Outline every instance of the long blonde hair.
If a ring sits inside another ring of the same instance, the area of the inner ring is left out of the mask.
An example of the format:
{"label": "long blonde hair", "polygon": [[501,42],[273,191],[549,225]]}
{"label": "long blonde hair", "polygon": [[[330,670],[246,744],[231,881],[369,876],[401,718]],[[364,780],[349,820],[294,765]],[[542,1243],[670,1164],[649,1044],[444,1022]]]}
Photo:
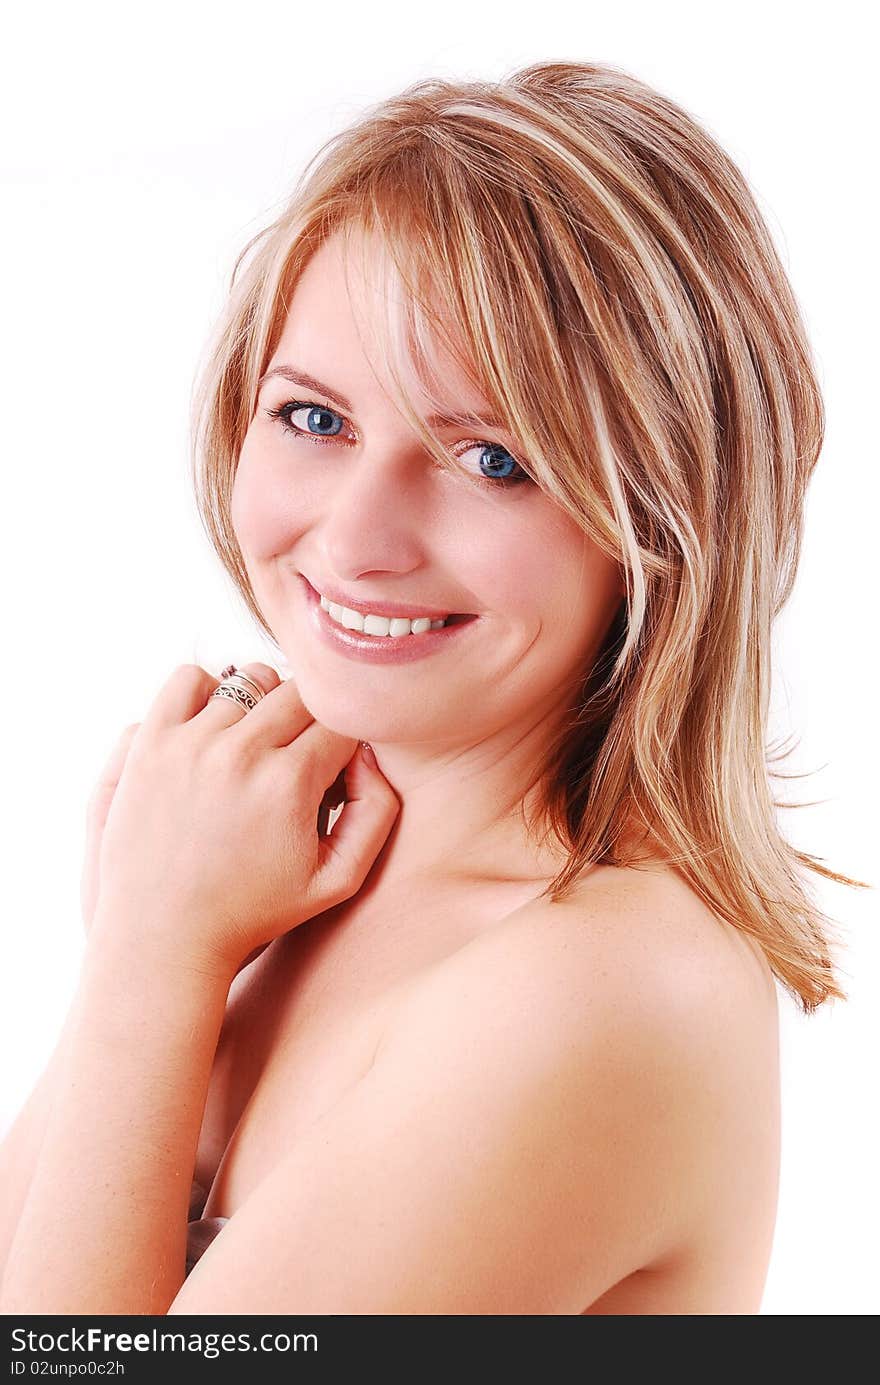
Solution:
{"label": "long blonde hair", "polygon": [[805,491],[823,442],[824,410],[804,326],[784,269],[748,186],[732,161],[687,112],[631,75],[606,65],[541,62],[498,82],[425,80],[374,107],[317,151],[279,215],[244,247],[233,268],[229,298],[193,391],[193,474],[199,511],[209,539],[260,627],[276,641],[255,600],[230,520],[230,497],[240,450],[256,406],[258,384],[281,333],[296,283],[312,253],[333,233],[369,232],[406,291],[386,294],[385,358],[410,422],[440,465],[454,464],[441,441],[424,426],[400,381],[400,352],[407,352],[428,398],[435,399],[427,328],[453,352],[520,443],[530,475],[622,569],[627,591],[598,658],[590,664],[537,776],[539,808],[525,826],[556,834],[568,859],[543,894],[563,900],[590,862],[626,865],[625,824],[635,816],[712,911],[759,941],[775,975],[809,1013],[830,996],[845,998],[832,963],[833,929],[806,891],[804,867],[841,884],[861,885],[786,842],[777,823],[767,748],[772,622],[792,590],[801,547]]}

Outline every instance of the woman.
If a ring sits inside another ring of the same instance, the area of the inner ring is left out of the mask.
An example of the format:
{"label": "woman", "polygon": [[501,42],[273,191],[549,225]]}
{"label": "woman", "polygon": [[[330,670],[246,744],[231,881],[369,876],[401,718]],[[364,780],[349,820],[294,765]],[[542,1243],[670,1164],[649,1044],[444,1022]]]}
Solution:
{"label": "woman", "polygon": [[780,1154],[776,980],[810,1012],[839,990],[828,923],[807,896],[801,868],[846,881],[781,838],[765,761],[772,623],[795,581],[806,487],[820,449],[824,416],[803,326],[783,268],[741,173],[684,110],[623,72],[600,66],[540,62],[499,83],[422,82],[372,111],[327,147],[280,216],[243,251],[196,399],[195,476],[204,526],[251,612],[293,670],[178,668],[118,746],[94,794],[82,891],[88,938],[78,991],[53,1060],[3,1147],[5,1313],[604,1314],[757,1312],[772,1241]]}

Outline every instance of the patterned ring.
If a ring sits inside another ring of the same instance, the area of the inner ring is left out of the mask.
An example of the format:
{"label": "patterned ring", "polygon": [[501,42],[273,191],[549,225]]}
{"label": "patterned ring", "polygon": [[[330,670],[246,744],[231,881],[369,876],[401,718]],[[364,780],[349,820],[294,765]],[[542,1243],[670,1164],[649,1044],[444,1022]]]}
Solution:
{"label": "patterned ring", "polygon": [[258,701],[265,696],[265,691],[252,679],[247,675],[231,666],[227,672],[221,673],[221,680],[225,682],[229,681],[230,675],[234,675],[235,680],[239,683],[244,683],[252,688]]}
{"label": "patterned ring", "polygon": [[[241,675],[236,674],[226,679],[218,685],[209,696],[209,700],[214,697],[222,697],[232,700],[238,705],[244,707],[246,712],[253,710],[257,703],[265,694],[260,691],[260,697],[255,697],[243,680]],[[246,681],[253,686],[250,679]]]}

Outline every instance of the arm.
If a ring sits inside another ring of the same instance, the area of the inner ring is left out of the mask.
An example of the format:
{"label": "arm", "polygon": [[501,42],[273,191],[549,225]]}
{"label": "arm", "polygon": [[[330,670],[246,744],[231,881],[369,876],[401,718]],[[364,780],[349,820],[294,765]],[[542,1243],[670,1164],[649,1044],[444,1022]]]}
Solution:
{"label": "arm", "polygon": [[[101,832],[98,926],[93,923],[78,987],[67,1023],[37,1164],[7,1259],[0,1295],[5,1312],[164,1312],[183,1279],[189,1195],[210,1076],[232,978],[276,937],[358,892],[401,806],[390,785],[351,740],[319,726],[305,706],[292,679],[282,683],[268,665],[244,666],[266,692],[247,716],[227,699],[214,699],[217,681],[197,665],[182,665],[164,684],[144,721],[135,727]],[[347,811],[329,839],[315,831],[322,798],[342,775]],[[127,902],[114,911],[108,900]]]}
{"label": "arm", "polygon": [[193,967],[158,950],[138,952],[116,940],[111,919],[95,921],[75,996],[55,1058],[52,1087],[47,1084],[44,1133],[28,1193],[11,1244],[0,1296],[2,1313],[164,1313],[183,1282],[189,1194],[206,1095],[231,978]]}
{"label": "arm", "polygon": [[[0,1189],[2,1196],[0,1207],[0,1284],[4,1273],[9,1251],[29,1188],[43,1139],[54,1090],[57,1084],[64,1038],[63,1032],[49,1060],[32,1092],[0,1145]],[[89,798],[86,810],[86,839],[80,890],[83,925],[87,937],[95,909],[99,888],[99,853],[104,825],[133,737],[141,723],[134,723],[125,728],[117,740]]]}
{"label": "arm", "polygon": [[62,1039],[59,1039],[49,1061],[15,1120],[8,1130],[0,1146],[0,1190],[2,1197],[0,1204],[0,1282],[2,1277],[11,1243],[15,1233],[44,1135],[52,1093],[56,1085]]}
{"label": "arm", "polygon": [[169,1309],[170,1314],[579,1314],[614,1284],[687,1244],[705,1177],[707,1139],[714,1124],[711,1041],[715,1020],[698,986],[681,986],[687,962],[671,988],[636,932],[604,928],[600,915],[566,920],[565,906],[533,906],[464,947],[420,980],[384,1037],[370,1071],[313,1125],[240,1206],[194,1268]]}
{"label": "arm", "polygon": [[[30,1187],[43,1141],[55,1091],[58,1086],[64,1046],[69,1024],[59,1038],[48,1062],[26,1101],[0,1143],[0,1285],[2,1283],[9,1252]],[[217,1061],[231,1046],[233,1039],[232,1023],[235,1015],[235,1003],[241,994],[239,976],[266,949],[260,948],[246,959],[239,970],[229,993],[224,1024],[217,1050]],[[210,1141],[205,1156],[210,1159]],[[212,1083],[217,1067],[216,1062],[212,1072]],[[194,1174],[199,1174],[198,1164]]]}

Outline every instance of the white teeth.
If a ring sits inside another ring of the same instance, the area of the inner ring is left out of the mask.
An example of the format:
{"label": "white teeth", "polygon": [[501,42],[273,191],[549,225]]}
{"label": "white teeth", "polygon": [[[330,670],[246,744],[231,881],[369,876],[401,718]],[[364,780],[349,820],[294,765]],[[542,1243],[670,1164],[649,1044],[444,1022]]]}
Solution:
{"label": "white teeth", "polygon": [[405,635],[423,633],[431,629],[438,629],[446,625],[446,618],[432,620],[428,617],[421,617],[411,620],[407,618],[394,617],[390,618],[370,613],[365,616],[358,612],[332,602],[322,594],[320,604],[336,622],[347,628],[375,636],[401,637]]}

